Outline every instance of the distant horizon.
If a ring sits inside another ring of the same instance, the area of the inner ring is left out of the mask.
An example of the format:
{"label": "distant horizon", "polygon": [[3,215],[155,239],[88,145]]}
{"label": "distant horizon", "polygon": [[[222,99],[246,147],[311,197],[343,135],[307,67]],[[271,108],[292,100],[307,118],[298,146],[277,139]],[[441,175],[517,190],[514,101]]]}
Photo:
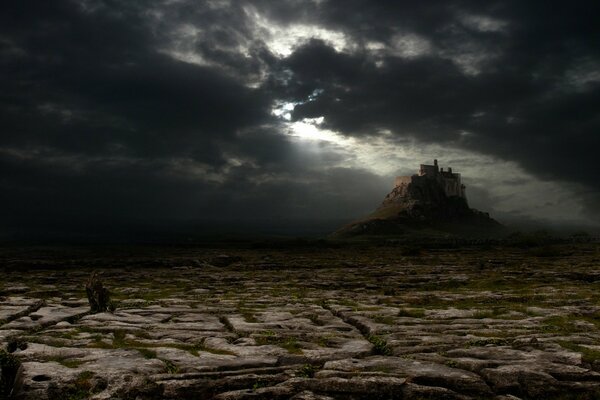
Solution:
{"label": "distant horizon", "polygon": [[[297,220],[261,222],[255,221],[206,221],[159,223],[150,221],[116,225],[95,223],[74,225],[61,224],[55,226],[18,228],[0,231],[0,244],[21,243],[49,244],[72,243],[124,243],[182,243],[198,241],[218,241],[239,240],[246,241],[279,239],[283,240],[304,239],[324,239],[337,230],[354,220],[317,220],[309,221]],[[554,224],[542,221],[514,221],[507,223],[500,220],[507,229],[500,237],[506,237],[518,232],[529,234],[544,231],[560,237],[566,237],[579,233],[586,233],[594,237],[600,236],[600,229],[590,226],[563,223]]]}

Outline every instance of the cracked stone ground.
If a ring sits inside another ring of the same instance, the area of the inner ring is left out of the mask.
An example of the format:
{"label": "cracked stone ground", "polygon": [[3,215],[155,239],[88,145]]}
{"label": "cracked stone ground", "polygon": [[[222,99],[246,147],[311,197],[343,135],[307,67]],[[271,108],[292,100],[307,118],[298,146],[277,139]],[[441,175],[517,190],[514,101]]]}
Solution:
{"label": "cracked stone ground", "polygon": [[[382,398],[417,399],[600,399],[600,246],[592,244],[554,246],[530,249],[506,248],[473,248],[406,251],[394,246],[365,247],[265,249],[131,248],[0,248],[0,344],[23,363],[18,399],[359,399]],[[113,313],[90,314],[83,286],[93,269],[99,272],[117,307]]]}

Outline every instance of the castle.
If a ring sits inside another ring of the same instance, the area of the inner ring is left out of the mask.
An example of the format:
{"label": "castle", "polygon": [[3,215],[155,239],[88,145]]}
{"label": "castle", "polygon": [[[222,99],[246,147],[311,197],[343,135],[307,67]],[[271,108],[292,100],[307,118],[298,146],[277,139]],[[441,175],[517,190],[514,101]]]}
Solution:
{"label": "castle", "polygon": [[465,186],[461,182],[461,175],[458,173],[453,173],[451,167],[445,172],[443,168],[439,169],[437,159],[435,159],[433,165],[420,164],[419,175],[405,176],[398,176],[395,180],[395,187],[399,188],[423,179],[432,179],[438,182],[443,188],[446,196],[451,197],[455,196],[466,199],[465,190]]}
{"label": "castle", "polygon": [[335,235],[411,235],[422,229],[457,234],[486,234],[503,227],[486,213],[470,208],[465,193],[465,187],[461,181],[461,174],[453,172],[451,168],[445,170],[438,167],[438,161],[434,160],[433,165],[421,164],[418,174],[410,176],[398,176],[395,180],[395,186],[385,197],[380,205],[373,213],[350,224],[337,231]]}

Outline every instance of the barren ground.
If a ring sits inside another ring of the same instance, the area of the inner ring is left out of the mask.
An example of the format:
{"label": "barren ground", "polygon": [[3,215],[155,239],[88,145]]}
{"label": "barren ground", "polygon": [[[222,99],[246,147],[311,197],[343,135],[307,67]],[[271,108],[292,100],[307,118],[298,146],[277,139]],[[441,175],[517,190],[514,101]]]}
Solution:
{"label": "barren ground", "polygon": [[[213,249],[172,247],[2,248],[0,254],[0,343],[22,362],[21,388],[15,397],[25,399],[289,399],[518,399],[600,399],[600,246],[591,244],[518,248],[478,247],[454,249],[405,249],[395,246],[320,248]],[[83,287],[92,270],[98,270],[117,307],[113,313],[90,314]]]}

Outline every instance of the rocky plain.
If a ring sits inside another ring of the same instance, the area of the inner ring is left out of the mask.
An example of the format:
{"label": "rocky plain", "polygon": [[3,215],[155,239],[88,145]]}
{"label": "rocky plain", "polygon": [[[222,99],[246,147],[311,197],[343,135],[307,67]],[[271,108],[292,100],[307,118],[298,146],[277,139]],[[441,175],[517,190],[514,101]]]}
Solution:
{"label": "rocky plain", "polygon": [[[433,248],[407,247],[393,244],[352,246],[334,245],[278,247],[227,246],[223,248],[146,246],[0,247],[0,338],[2,369],[0,397],[22,399],[412,399],[600,399],[600,246],[596,244],[562,244],[527,247],[484,245]],[[109,311],[91,313],[84,285],[95,270],[112,299]]]}

